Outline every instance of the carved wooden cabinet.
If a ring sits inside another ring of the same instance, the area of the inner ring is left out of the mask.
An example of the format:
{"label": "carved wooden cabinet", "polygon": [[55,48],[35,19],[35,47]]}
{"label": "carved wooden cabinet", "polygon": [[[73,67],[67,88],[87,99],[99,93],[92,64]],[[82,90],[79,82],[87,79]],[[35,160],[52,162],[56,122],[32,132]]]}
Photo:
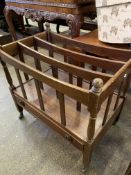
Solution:
{"label": "carved wooden cabinet", "polygon": [[52,0],[6,0],[5,14],[7,22],[10,28],[10,30],[14,39],[16,39],[16,35],[15,32],[12,22],[13,14],[13,12],[17,13],[19,15],[26,16],[26,17],[38,22],[43,20],[44,21],[53,21],[57,19],[60,19],[65,20],[71,31],[72,38],[73,37],[79,36],[80,28],[84,20],[84,16],[88,16],[95,12],[96,11],[95,4],[95,0],[55,0],[55,2]]}

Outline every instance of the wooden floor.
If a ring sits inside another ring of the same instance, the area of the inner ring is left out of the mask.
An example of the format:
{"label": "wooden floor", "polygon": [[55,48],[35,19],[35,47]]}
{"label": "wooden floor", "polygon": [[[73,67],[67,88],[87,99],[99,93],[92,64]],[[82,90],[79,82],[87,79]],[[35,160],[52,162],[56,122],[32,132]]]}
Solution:
{"label": "wooden floor", "polygon": [[[66,96],[65,97],[65,105],[66,119],[67,123],[66,127],[79,137],[84,140],[86,141],[87,135],[87,128],[89,120],[89,117],[90,115],[88,111],[87,106],[83,105],[82,104],[82,108],[81,112],[78,112],[76,109],[76,101]],[[41,90],[45,107],[45,111],[47,114],[58,122],[60,123],[61,120],[60,119],[59,102],[56,96],[56,93],[54,89],[44,84],[44,90]],[[32,78],[32,80],[24,84],[25,89],[27,94],[28,100],[31,103],[39,108],[40,108],[36,90],[34,81]],[[101,127],[107,101],[107,99],[102,106],[97,118],[95,132],[97,132],[100,127]],[[64,72],[60,71],[59,72],[59,78],[65,81],[68,81],[68,74]],[[112,114],[113,113],[113,109],[115,102],[116,96],[114,93],[112,103],[110,107],[110,112],[108,113]],[[21,89],[22,88],[18,87],[15,93],[16,93],[21,96],[22,96]],[[87,82],[84,82],[82,87],[87,89],[89,85]],[[73,81],[73,83],[76,84],[76,79],[74,76]],[[49,71],[49,76],[51,73],[51,71]],[[120,101],[119,104],[121,101],[120,99]]]}

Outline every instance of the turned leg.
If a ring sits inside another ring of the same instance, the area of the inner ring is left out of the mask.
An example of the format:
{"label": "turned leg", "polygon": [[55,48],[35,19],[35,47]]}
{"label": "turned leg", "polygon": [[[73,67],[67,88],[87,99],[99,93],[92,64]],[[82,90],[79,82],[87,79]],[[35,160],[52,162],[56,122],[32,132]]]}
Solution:
{"label": "turned leg", "polygon": [[[18,104],[15,97],[13,92],[15,88],[14,86],[13,86],[9,88],[10,90],[10,92],[14,101],[17,111],[21,114],[19,114],[19,119],[23,119],[24,118],[23,111],[23,107],[22,107],[19,105]],[[24,104],[22,102],[21,104],[24,106]]]}
{"label": "turned leg", "polygon": [[16,101],[16,100],[12,91],[11,89],[11,94],[13,98],[15,105],[19,113],[19,118],[20,120],[24,118],[23,111],[23,107],[22,107],[19,105],[18,104]]}
{"label": "turned leg", "polygon": [[82,24],[84,20],[84,18],[80,16],[76,15],[69,14],[68,16],[67,14],[66,22],[69,27],[70,31],[71,29],[71,34],[72,38],[77,37],[80,35],[80,29]]}
{"label": "turned leg", "polygon": [[91,159],[92,152],[91,147],[90,145],[86,145],[84,146],[83,155],[83,167],[82,172],[85,173],[88,169]]}
{"label": "turned leg", "polygon": [[4,13],[7,23],[9,27],[10,32],[12,36],[13,40],[17,40],[16,32],[13,24],[13,20],[14,12],[8,8],[5,8]]}
{"label": "turned leg", "polygon": [[10,73],[6,64],[3,60],[2,61],[0,57],[0,61],[2,65],[3,69],[5,73],[6,78],[9,85],[9,89],[13,99],[16,107],[17,109],[20,113],[19,119],[20,118],[21,120],[24,116],[23,117],[23,112],[24,103],[21,103],[21,104],[23,107],[19,106],[14,95],[15,86],[13,85],[13,81]]}

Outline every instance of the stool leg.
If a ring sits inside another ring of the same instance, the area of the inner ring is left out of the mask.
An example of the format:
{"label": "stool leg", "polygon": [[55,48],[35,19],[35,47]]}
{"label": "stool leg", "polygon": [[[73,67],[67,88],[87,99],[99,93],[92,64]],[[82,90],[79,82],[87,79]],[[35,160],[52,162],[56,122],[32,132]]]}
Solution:
{"label": "stool leg", "polygon": [[19,118],[19,119],[23,119],[24,118],[23,111],[23,107],[22,107],[19,105],[18,104],[15,97],[13,92],[13,88],[10,88],[10,91],[13,99],[18,112],[20,113]]}
{"label": "stool leg", "polygon": [[90,165],[91,157],[92,153],[90,145],[86,145],[84,146],[83,155],[83,167],[82,172],[84,173],[88,171],[89,163]]}

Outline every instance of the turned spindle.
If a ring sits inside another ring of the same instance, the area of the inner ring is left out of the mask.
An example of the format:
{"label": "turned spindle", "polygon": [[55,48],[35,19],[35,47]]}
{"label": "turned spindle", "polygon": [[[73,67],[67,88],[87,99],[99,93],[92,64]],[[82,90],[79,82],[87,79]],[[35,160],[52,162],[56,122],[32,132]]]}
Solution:
{"label": "turned spindle", "polygon": [[91,98],[89,105],[89,109],[90,115],[88,127],[87,132],[87,140],[90,141],[93,139],[95,132],[95,126],[97,115],[99,111],[99,94],[101,93],[103,84],[103,80],[99,78],[95,78],[97,79],[94,79],[92,85],[93,85],[90,91],[90,100]]}

